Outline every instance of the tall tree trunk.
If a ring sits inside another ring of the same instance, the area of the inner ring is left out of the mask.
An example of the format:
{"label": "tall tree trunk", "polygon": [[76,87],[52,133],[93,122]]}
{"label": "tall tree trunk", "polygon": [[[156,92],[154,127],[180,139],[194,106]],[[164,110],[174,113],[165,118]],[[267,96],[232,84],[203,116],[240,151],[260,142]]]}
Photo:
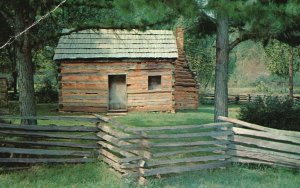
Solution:
{"label": "tall tree trunk", "polygon": [[217,28],[216,51],[216,56],[215,79],[215,103],[214,120],[218,122],[217,117],[220,116],[228,116],[228,84],[227,86],[228,78],[228,73],[229,51],[229,20],[228,15],[225,10],[220,10],[217,15]]}
{"label": "tall tree trunk", "polygon": [[[19,98],[20,114],[22,116],[36,116],[36,108],[34,92],[33,68],[31,49],[31,46],[28,31],[25,34],[16,39],[16,60],[18,75]],[[15,28],[15,33],[17,34],[23,31],[28,25],[28,20],[30,20],[29,15],[26,11],[19,7],[18,11],[16,11]],[[36,120],[22,119],[21,123],[26,125],[31,124],[36,124]]]}
{"label": "tall tree trunk", "polygon": [[289,68],[289,83],[288,81],[289,89],[289,98],[293,100],[293,77],[294,75],[293,70],[294,54],[294,49],[295,48],[291,47],[290,55]]}

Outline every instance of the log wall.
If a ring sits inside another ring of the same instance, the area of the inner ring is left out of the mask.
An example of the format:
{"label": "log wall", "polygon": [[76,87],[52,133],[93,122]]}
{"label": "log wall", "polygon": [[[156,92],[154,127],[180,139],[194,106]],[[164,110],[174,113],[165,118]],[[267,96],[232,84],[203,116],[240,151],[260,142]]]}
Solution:
{"label": "log wall", "polygon": [[184,34],[182,29],[177,29],[176,33],[178,52],[178,58],[175,63],[175,90],[174,94],[175,98],[175,109],[197,109],[199,105],[199,96],[198,92],[199,90],[199,86],[196,80],[196,76],[190,69],[187,60],[185,56],[184,47]]}
{"label": "log wall", "polygon": [[[108,88],[108,75],[115,74],[127,74],[127,85],[128,111],[173,111],[174,109],[173,87],[174,81],[173,75],[174,69],[174,62],[170,61],[156,61],[134,62],[100,62],[69,61],[67,62],[61,62],[59,71],[60,89],[59,102],[61,111],[69,111],[100,112],[106,112],[108,108],[109,93]],[[154,76],[159,74],[161,77],[161,89],[148,91],[148,76]]]}

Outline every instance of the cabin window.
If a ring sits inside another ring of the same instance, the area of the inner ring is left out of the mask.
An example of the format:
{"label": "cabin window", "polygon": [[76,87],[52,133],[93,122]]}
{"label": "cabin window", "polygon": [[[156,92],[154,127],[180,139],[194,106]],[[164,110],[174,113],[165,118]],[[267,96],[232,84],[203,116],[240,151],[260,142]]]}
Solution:
{"label": "cabin window", "polygon": [[160,90],[161,88],[161,76],[148,76],[148,90]]}

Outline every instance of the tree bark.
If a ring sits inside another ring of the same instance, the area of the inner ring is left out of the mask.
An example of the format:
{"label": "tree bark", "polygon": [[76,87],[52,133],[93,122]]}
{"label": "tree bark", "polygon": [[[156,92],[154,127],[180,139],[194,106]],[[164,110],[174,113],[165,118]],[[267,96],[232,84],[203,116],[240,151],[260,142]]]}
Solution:
{"label": "tree bark", "polygon": [[[19,99],[20,113],[21,116],[36,116],[36,107],[34,91],[33,67],[32,58],[31,45],[30,43],[29,32],[25,33],[16,40],[16,60],[18,76]],[[21,7],[18,7],[15,18],[15,35],[21,32],[28,26],[28,22],[30,19],[29,13]],[[31,124],[36,124],[36,120],[22,119],[20,123],[26,125]]]}
{"label": "tree bark", "polygon": [[290,55],[289,68],[289,83],[288,81],[289,89],[289,97],[292,101],[293,99],[293,78],[294,74],[293,70],[294,54],[294,49],[295,48],[291,47]]}
{"label": "tree bark", "polygon": [[217,27],[216,50],[216,56],[215,79],[215,101],[214,120],[217,121],[218,116],[228,116],[228,84],[227,86],[228,78],[228,73],[229,51],[229,20],[228,15],[225,10],[220,10],[217,14]]}

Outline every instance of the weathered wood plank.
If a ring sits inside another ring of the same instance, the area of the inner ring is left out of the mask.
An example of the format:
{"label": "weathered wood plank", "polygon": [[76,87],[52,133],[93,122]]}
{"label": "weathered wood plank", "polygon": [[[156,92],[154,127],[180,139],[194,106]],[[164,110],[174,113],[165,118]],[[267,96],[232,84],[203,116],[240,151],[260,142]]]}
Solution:
{"label": "weathered wood plank", "polygon": [[[135,135],[123,135],[119,134],[118,136],[120,140],[124,140],[141,139],[170,139],[187,138],[191,138],[208,137],[227,136],[232,134],[232,131],[217,131],[215,132],[209,132],[195,133],[191,133],[173,134],[155,134],[157,135],[149,134],[143,134],[142,136],[137,134]],[[114,135],[116,135],[115,133]]]}
{"label": "weathered wood plank", "polygon": [[63,106],[59,109],[62,111],[73,112],[91,112],[96,113],[101,112],[105,112],[107,111],[107,107],[101,107],[85,106],[73,106],[69,105],[71,106]]}
{"label": "weathered wood plank", "polygon": [[287,159],[291,159],[300,160],[300,155],[287,153],[279,152],[263,149],[252,147],[249,146],[249,147],[236,144],[230,144],[229,146],[228,144],[228,149],[237,150],[252,152],[257,153],[266,154],[264,155],[279,156]]}
{"label": "weathered wood plank", "polygon": [[100,154],[115,162],[119,164],[121,163],[121,158],[113,154],[107,150],[102,148],[103,149],[99,149],[99,154]]}
{"label": "weathered wood plank", "polygon": [[147,151],[143,150],[137,150],[135,149],[140,149],[140,145],[132,146],[133,144],[130,143],[125,141],[122,141],[110,135],[109,135],[99,132],[97,135],[97,136],[106,141],[114,145],[119,147],[128,152],[130,151],[130,152],[135,154],[139,156],[141,156],[145,158],[151,158],[151,153]]}
{"label": "weathered wood plank", "polygon": [[138,135],[133,136],[129,136],[123,135],[125,136],[120,136],[120,140],[124,140],[139,139],[170,139],[187,138],[192,138],[207,137],[222,136],[226,136],[232,134],[232,131],[220,131],[216,132],[211,132],[193,133],[173,134],[164,134],[150,135],[146,134],[142,135],[142,137]]}
{"label": "weathered wood plank", "polygon": [[139,127],[125,128],[124,131],[154,131],[171,130],[176,130],[193,129],[206,129],[211,128],[226,127],[231,127],[232,125],[232,123],[221,122],[219,123],[213,123],[198,125],[189,125],[175,126],[171,126],[153,127]]}
{"label": "weathered wood plank", "polygon": [[284,165],[282,164],[269,162],[265,161],[257,160],[242,158],[241,158],[234,157],[229,160],[232,162],[240,163],[253,164],[261,164],[268,165],[276,167],[283,167],[288,168],[299,169],[299,167],[297,166]]}
{"label": "weathered wood plank", "polygon": [[131,153],[121,149],[103,141],[98,141],[100,142],[97,142],[101,147],[106,148],[114,152],[114,153],[118,153],[125,157],[132,157],[137,156]]}
{"label": "weathered wood plank", "polygon": [[44,155],[63,156],[76,156],[85,157],[92,156],[93,154],[93,153],[89,151],[85,151],[67,150],[58,150],[40,149],[31,149],[17,148],[13,148],[1,147],[0,149],[0,153],[6,153],[23,154],[40,155]]}
{"label": "weathered wood plank", "polygon": [[114,169],[122,173],[128,173],[128,171],[126,170],[124,170],[124,166],[123,166],[119,164],[104,156],[100,157],[101,161],[102,160]]}
{"label": "weathered wood plank", "polygon": [[192,157],[186,158],[174,159],[162,160],[152,161],[146,162],[145,167],[151,167],[164,165],[168,165],[182,163],[187,163],[204,162],[211,161],[224,160],[230,158],[229,156],[221,155],[213,155],[211,156]]}
{"label": "weathered wood plank", "polygon": [[293,137],[289,136],[275,135],[272,133],[265,132],[252,130],[240,128],[234,127],[232,129],[235,134],[242,135],[254,136],[258,137],[267,138],[274,140],[283,141],[287,142],[286,141],[298,144],[300,144],[300,138]]}
{"label": "weathered wood plank", "polygon": [[0,129],[5,129],[5,130],[9,129],[16,130],[22,130],[41,131],[47,131],[71,132],[96,132],[100,130],[96,127],[80,126],[66,126],[48,125],[43,125],[39,126],[35,125],[28,125],[24,126],[8,124],[0,123]]}
{"label": "weathered wood plank", "polygon": [[271,133],[275,136],[289,136],[300,137],[300,132],[292,131],[281,130],[270,128],[269,128],[254,124],[239,120],[232,118],[225,117],[221,116],[219,116],[218,119],[224,121],[236,124],[253,129],[254,129]]}
{"label": "weathered wood plank", "polygon": [[256,160],[265,161],[273,163],[287,164],[288,165],[296,166],[300,167],[300,160],[290,159],[283,157],[272,155],[268,155],[257,152],[251,152],[239,150],[230,150],[226,152],[229,156],[230,155],[237,157],[243,157],[252,159]]}
{"label": "weathered wood plank", "polygon": [[175,151],[168,152],[152,153],[153,157],[160,157],[171,156],[181,154],[185,154],[199,152],[205,152],[220,153],[224,153],[225,147],[209,147],[205,148],[201,147],[200,148],[196,148],[186,149]]}
{"label": "weathered wood plank", "polygon": [[239,143],[247,144],[251,145],[255,145],[259,147],[264,148],[276,150],[286,152],[296,153],[300,154],[300,146],[283,143],[273,142],[275,141],[269,141],[258,139],[241,136],[235,135],[234,137],[233,135],[232,141]]}
{"label": "weathered wood plank", "polygon": [[117,131],[117,130],[105,125],[98,125],[98,128],[103,131],[107,133],[116,136],[114,137],[123,138],[128,138],[126,137],[130,138],[135,136],[132,136],[129,134],[124,133],[120,131]]}
{"label": "weathered wood plank", "polygon": [[23,141],[13,140],[0,140],[0,144],[11,144],[20,146],[24,145],[25,146],[41,146],[66,147],[74,148],[91,149],[95,149],[99,148],[99,145],[95,143],[84,144],[80,143],[70,142],[65,142],[47,141],[37,141],[39,142],[33,141],[29,141],[21,140]]}
{"label": "weathered wood plank", "polygon": [[92,117],[88,117],[68,116],[1,116],[2,119],[28,119],[45,120],[59,120],[66,121],[66,120],[71,121],[75,121],[92,122],[98,122],[98,120],[97,119]]}
{"label": "weathered wood plank", "polygon": [[96,160],[93,158],[70,158],[66,159],[56,158],[0,158],[0,163],[80,163],[93,162]]}
{"label": "weathered wood plank", "polygon": [[165,167],[157,168],[149,170],[145,170],[141,171],[142,176],[146,177],[147,176],[160,175],[174,173],[178,173],[195,171],[207,169],[211,169],[218,168],[226,166],[229,162],[227,161],[223,162],[220,162],[205,164],[189,166],[168,167]]}
{"label": "weathered wood plank", "polygon": [[174,142],[158,143],[154,143],[147,141],[142,141],[138,144],[126,145],[120,145],[124,148],[129,149],[135,149],[143,147],[146,148],[154,148],[171,147],[190,147],[195,146],[212,145],[225,145],[229,143],[229,141],[204,141],[186,142]]}
{"label": "weathered wood plank", "polygon": [[121,147],[127,145],[132,145],[128,142],[122,141],[119,139],[110,135],[100,132],[96,134],[98,135],[97,136],[102,139],[108,142],[113,144],[114,145]]}
{"label": "weathered wood plank", "polygon": [[78,135],[55,134],[51,133],[40,133],[36,132],[22,131],[12,131],[6,130],[8,131],[0,130],[0,134],[3,134],[7,136],[9,135],[25,137],[32,137],[45,138],[49,138],[66,139],[72,139],[89,140],[98,140],[100,139],[96,136],[92,136]]}

